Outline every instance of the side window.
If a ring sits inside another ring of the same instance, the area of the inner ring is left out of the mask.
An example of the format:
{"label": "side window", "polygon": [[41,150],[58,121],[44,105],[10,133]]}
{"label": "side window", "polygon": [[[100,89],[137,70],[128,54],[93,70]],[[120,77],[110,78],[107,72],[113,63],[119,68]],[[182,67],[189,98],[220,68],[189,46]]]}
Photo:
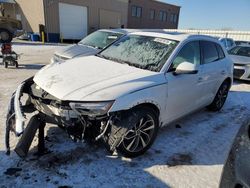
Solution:
{"label": "side window", "polygon": [[174,71],[178,65],[184,62],[188,62],[194,64],[200,64],[200,48],[199,41],[192,41],[194,42],[190,42],[183,46],[181,50],[180,50],[178,54],[175,58],[169,70],[170,71]]}
{"label": "side window", "polygon": [[225,58],[225,56],[224,52],[222,48],[219,44],[216,44],[217,50],[219,55],[219,59],[221,59]]}
{"label": "side window", "polygon": [[203,54],[203,64],[211,63],[220,59],[217,51],[216,44],[212,42],[206,41],[201,41],[202,48]]}

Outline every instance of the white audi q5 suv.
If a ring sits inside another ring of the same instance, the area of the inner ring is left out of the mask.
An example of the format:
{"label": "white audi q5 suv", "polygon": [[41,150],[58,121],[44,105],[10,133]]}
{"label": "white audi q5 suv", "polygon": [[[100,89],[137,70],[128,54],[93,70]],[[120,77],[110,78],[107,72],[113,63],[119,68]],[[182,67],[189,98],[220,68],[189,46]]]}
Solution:
{"label": "white audi q5 suv", "polygon": [[[233,64],[226,51],[216,39],[208,36],[160,32],[135,32],[122,37],[111,45],[94,56],[85,57],[69,60],[62,64],[51,64],[43,68],[33,77],[23,82],[13,95],[8,112],[7,126],[18,135],[22,135],[21,141],[15,150],[20,156],[25,156],[27,152],[27,144],[21,144],[26,141],[30,143],[31,131],[39,124],[51,123],[56,124],[65,129],[75,140],[89,138],[95,140],[102,140],[110,151],[115,151],[129,157],[135,157],[147,151],[155,140],[159,128],[168,124],[199,109],[206,107],[210,110],[217,111],[223,107],[233,80]],[[31,119],[27,126],[23,113],[37,112]],[[24,93],[28,96],[26,103],[21,103]]]}

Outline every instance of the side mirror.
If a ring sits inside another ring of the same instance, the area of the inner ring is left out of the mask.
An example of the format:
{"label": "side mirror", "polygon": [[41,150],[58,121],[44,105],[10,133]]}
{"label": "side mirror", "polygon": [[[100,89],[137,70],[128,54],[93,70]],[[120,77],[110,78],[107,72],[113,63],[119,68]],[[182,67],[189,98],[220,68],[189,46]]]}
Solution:
{"label": "side mirror", "polygon": [[173,74],[175,75],[186,74],[197,74],[198,72],[198,70],[197,70],[195,65],[191,63],[187,62],[183,62],[179,64]]}

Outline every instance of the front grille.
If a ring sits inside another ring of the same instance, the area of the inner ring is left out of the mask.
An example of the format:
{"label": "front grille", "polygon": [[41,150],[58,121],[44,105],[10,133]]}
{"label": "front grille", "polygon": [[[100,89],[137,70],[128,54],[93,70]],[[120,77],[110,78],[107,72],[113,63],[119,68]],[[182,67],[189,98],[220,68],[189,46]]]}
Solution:
{"label": "front grille", "polygon": [[241,78],[242,76],[245,72],[245,70],[241,69],[234,69],[234,77],[237,78]]}

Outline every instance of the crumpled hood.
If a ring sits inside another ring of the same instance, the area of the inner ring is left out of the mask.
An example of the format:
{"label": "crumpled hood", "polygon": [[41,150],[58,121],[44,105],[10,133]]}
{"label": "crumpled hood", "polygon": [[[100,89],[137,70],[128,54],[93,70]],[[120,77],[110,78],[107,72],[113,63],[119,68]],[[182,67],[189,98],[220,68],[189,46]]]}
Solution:
{"label": "crumpled hood", "polygon": [[83,57],[70,60],[62,64],[51,64],[46,66],[37,73],[34,78],[35,83],[48,93],[61,100],[74,101],[97,101],[114,100],[126,94],[148,87],[164,83],[166,82],[164,74],[141,69],[107,60],[94,56],[89,56],[87,57]]}
{"label": "crumpled hood", "polygon": [[79,56],[82,56],[93,55],[99,52],[101,50],[97,49],[94,48],[90,47],[89,47],[85,45],[81,45],[75,44],[76,45],[71,45],[63,48],[63,49],[56,51],[55,54],[57,54],[57,55],[65,57],[69,59]]}
{"label": "crumpled hood", "polygon": [[233,62],[233,63],[237,64],[248,65],[250,64],[250,57],[241,56],[233,55],[229,55]]}

